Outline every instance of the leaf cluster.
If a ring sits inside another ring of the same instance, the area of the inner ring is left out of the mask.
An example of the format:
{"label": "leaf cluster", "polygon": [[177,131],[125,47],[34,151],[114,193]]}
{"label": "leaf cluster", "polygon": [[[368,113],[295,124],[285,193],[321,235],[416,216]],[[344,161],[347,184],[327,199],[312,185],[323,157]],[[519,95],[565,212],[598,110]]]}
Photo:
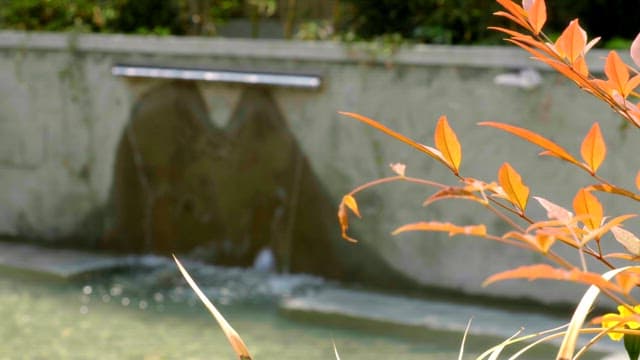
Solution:
{"label": "leaf cluster", "polygon": [[[362,122],[408,145],[445,166],[451,173],[455,182],[450,185],[407,176],[405,165],[391,164],[395,175],[361,185],[344,196],[338,211],[338,218],[344,238],[352,242],[357,241],[349,236],[349,211],[360,217],[356,197],[359,192],[385,182],[406,181],[435,188],[434,193],[424,200],[425,207],[440,200],[461,199],[479,204],[506,223],[510,229],[502,234],[490,234],[484,224],[455,224],[436,221],[425,221],[404,225],[393,231],[394,235],[410,231],[444,232],[450,235],[470,235],[528,250],[542,255],[547,259],[547,263],[529,264],[495,274],[486,279],[484,285],[511,279],[546,279],[572,282],[590,286],[595,294],[601,293],[629,310],[632,316],[621,320],[613,327],[602,327],[592,340],[593,344],[606,333],[623,328],[631,321],[640,321],[640,316],[632,307],[640,302],[631,293],[640,283],[640,238],[623,227],[624,223],[638,215],[634,213],[608,217],[599,197],[603,194],[616,196],[625,201],[640,202],[640,170],[635,177],[635,188],[629,189],[609,182],[599,171],[607,156],[607,146],[599,124],[595,122],[583,138],[580,148],[576,149],[579,156],[540,134],[518,126],[490,121],[480,122],[480,126],[501,130],[539,147],[541,156],[553,157],[592,177],[592,184],[575,190],[571,208],[565,207],[543,197],[533,196],[534,201],[546,211],[546,216],[539,218],[530,214],[529,203],[531,190],[514,166],[505,161],[499,169],[494,180],[480,179],[464,174],[462,164],[463,151],[455,132],[444,115],[439,118],[435,127],[433,146],[426,145],[397,132],[368,117],[343,111],[341,114]],[[640,83],[640,74],[634,66],[624,63],[617,52],[611,51],[606,58],[603,78],[593,75],[586,60],[586,54],[598,42],[599,38],[589,40],[578,19],[571,20],[554,42],[542,31],[547,21],[547,8],[544,0],[524,0],[521,5],[509,0],[495,0],[503,8],[494,14],[506,19],[520,28],[492,27],[507,36],[506,40],[529,52],[534,60],[543,62],[572,81],[580,88],[608,105],[629,124],[640,128],[640,105],[636,102],[640,96],[636,91]],[[591,303],[577,309],[558,355],[558,359],[574,359],[575,342]],[[636,66],[640,66],[640,34],[631,45],[630,54]],[[605,253],[600,242],[615,239],[619,244],[620,252]],[[557,249],[567,247],[577,252],[579,261],[575,263],[563,257]],[[588,268],[588,257],[609,270],[606,276]]]}

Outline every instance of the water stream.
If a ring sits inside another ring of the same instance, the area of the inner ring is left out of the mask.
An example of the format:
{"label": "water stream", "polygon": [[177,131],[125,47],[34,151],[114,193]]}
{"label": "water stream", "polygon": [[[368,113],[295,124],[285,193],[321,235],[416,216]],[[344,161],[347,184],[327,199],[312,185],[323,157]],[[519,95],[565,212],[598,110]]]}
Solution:
{"label": "water stream", "polygon": [[[107,273],[96,274],[72,281],[59,281],[17,273],[0,272],[0,352],[1,359],[231,359],[235,358],[221,331],[182,280],[171,263],[162,258],[146,257],[137,262],[145,266]],[[245,340],[256,359],[334,359],[332,338],[336,343],[342,359],[455,359],[460,341],[459,334],[424,333],[419,336],[409,336],[392,331],[369,331],[350,327],[293,321],[278,313],[277,301],[285,296],[308,294],[334,285],[316,277],[301,275],[276,275],[248,269],[225,268],[186,262],[193,276]],[[471,342],[469,358],[491,344]],[[550,358],[549,352],[527,359]]]}

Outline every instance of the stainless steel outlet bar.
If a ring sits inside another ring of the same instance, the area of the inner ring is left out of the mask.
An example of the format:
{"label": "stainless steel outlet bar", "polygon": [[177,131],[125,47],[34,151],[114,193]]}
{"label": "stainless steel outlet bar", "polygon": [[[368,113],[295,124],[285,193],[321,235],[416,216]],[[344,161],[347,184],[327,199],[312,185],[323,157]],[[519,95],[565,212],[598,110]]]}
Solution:
{"label": "stainless steel outlet bar", "polygon": [[321,85],[321,77],[317,75],[296,74],[284,73],[275,73],[251,71],[219,70],[161,67],[151,66],[118,64],[113,66],[111,71],[114,76],[171,79],[192,80],[203,81],[233,83],[301,88],[314,89],[318,89]]}

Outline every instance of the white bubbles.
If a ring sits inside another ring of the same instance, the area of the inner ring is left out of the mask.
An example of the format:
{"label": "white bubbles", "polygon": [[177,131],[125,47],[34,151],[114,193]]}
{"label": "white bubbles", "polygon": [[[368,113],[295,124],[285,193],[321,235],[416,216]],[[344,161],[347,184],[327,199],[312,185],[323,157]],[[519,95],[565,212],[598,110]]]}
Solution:
{"label": "white bubbles", "polygon": [[111,296],[118,296],[122,295],[123,291],[123,287],[121,285],[117,284],[116,284],[111,287],[110,292],[109,292]]}
{"label": "white bubbles", "polygon": [[123,297],[121,300],[121,304],[124,306],[128,306],[130,303],[131,302],[129,298],[127,297]]}
{"label": "white bubbles", "polygon": [[85,295],[91,295],[93,291],[92,287],[89,285],[85,285],[82,289],[82,293]]}
{"label": "white bubbles", "polygon": [[146,310],[148,306],[148,305],[147,301],[143,300],[141,300],[140,302],[139,300],[138,306],[140,310]]}
{"label": "white bubbles", "polygon": [[156,292],[153,296],[154,301],[158,303],[160,303],[164,301],[164,295],[162,293],[158,292]]}

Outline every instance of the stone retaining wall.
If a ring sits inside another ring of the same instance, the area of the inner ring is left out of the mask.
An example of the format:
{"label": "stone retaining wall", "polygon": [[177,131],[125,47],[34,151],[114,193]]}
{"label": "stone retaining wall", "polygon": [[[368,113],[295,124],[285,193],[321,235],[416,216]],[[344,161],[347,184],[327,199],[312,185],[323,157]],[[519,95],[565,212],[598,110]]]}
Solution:
{"label": "stone retaining wall", "polygon": [[[589,183],[589,178],[553,159],[538,158],[536,148],[499,132],[474,125],[479,121],[492,120],[518,124],[551,137],[577,155],[581,139],[595,120],[602,124],[611,157],[602,170],[611,181],[631,186],[634,173],[639,167],[634,130],[621,128],[621,121],[604,105],[577,90],[574,85],[527,58],[523,51],[509,47],[452,47],[427,45],[401,49],[392,56],[366,46],[317,42],[262,41],[190,38],[0,32],[0,234],[38,239],[47,243],[79,238],[91,246],[100,246],[118,224],[114,214],[114,177],[117,149],[139,98],[168,81],[144,79],[128,80],[110,75],[113,64],[124,63],[179,67],[307,73],[320,74],[324,85],[317,91],[283,88],[263,88],[278,106],[297,145],[330,202],[337,204],[342,194],[363,182],[390,174],[389,162],[406,162],[408,174],[448,182],[455,181],[440,165],[364,125],[337,115],[338,110],[359,112],[430,145],[438,116],[445,113],[463,145],[463,174],[493,180],[500,163],[508,161],[527,178],[533,195],[545,196],[569,207],[576,187]],[[484,221],[501,230],[505,226],[475,206],[465,203],[437,204],[425,209],[420,206],[431,190],[399,183],[367,192],[358,197],[364,220],[354,220],[353,231],[361,240],[361,249],[371,249],[394,269],[421,284],[495,296],[526,296],[545,301],[566,301],[575,298],[581,289],[563,284],[504,283],[481,289],[480,284],[487,275],[516,265],[540,261],[537,256],[470,238],[450,238],[429,234],[389,236],[391,230],[407,222],[439,219],[461,224]],[[203,117],[214,127],[229,130],[247,85],[195,82],[207,110]],[[496,84],[496,76],[506,73],[531,88]],[[606,208],[616,214],[625,210],[615,199],[603,198]],[[518,72],[529,68],[540,72],[540,82],[526,76]],[[593,68],[599,68],[604,52],[593,51]],[[358,257],[358,246],[349,251],[349,257]],[[532,202],[533,213],[544,215]],[[333,218],[322,223],[332,226]]]}

